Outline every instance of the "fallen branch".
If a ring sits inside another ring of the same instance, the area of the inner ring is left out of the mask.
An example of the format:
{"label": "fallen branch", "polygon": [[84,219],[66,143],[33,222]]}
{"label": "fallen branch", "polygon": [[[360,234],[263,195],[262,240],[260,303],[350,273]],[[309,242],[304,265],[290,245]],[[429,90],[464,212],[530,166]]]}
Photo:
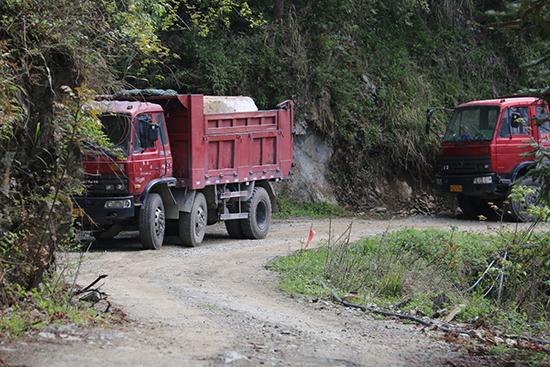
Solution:
{"label": "fallen branch", "polygon": [[75,291],[75,295],[86,292],[87,291],[102,279],[106,278],[109,275],[105,274],[102,274],[104,275],[101,275],[93,282],[84,288],[76,292]]}
{"label": "fallen branch", "polygon": [[537,342],[543,344],[550,345],[550,341],[545,340],[543,339],[535,338],[519,335],[502,335],[506,338],[513,339],[518,339],[518,341],[522,339],[529,340],[527,341]]}
{"label": "fallen branch", "polygon": [[[358,308],[365,312],[367,311],[379,314],[386,316],[392,316],[397,318],[410,320],[421,324],[425,326],[432,326],[432,330],[439,330],[448,333],[456,333],[461,334],[470,335],[470,331],[454,329],[452,329],[428,322],[419,318],[408,315],[399,314],[391,312],[384,311],[361,305],[353,304],[342,300],[331,288],[327,287],[325,283],[321,282],[324,288],[331,292],[332,296],[339,302],[345,306],[350,307]],[[504,338],[521,340],[522,339],[543,344],[550,345],[550,341],[525,336],[517,335],[503,335]]]}
{"label": "fallen branch", "polygon": [[369,310],[368,311],[386,316],[392,316],[400,318],[414,321],[426,326],[430,326],[433,324],[431,323],[416,317],[408,315],[397,314],[395,313],[379,310],[365,306],[361,305],[353,304],[342,300],[332,289],[328,288],[324,282],[321,282],[324,287],[331,292],[334,298],[339,302],[346,306],[351,307],[358,308],[365,312],[365,311]]}

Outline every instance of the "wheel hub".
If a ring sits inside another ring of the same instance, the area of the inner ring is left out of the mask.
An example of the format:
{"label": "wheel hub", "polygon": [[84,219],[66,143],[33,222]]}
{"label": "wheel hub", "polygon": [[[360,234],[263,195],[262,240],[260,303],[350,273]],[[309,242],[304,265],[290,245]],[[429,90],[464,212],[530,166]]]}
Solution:
{"label": "wheel hub", "polygon": [[199,207],[196,213],[195,218],[195,232],[198,236],[207,225],[207,219],[206,214],[203,208]]}
{"label": "wheel hub", "polygon": [[157,207],[155,210],[154,227],[155,225],[155,234],[157,237],[164,233],[165,229],[165,218],[164,213],[161,209],[161,208]]}

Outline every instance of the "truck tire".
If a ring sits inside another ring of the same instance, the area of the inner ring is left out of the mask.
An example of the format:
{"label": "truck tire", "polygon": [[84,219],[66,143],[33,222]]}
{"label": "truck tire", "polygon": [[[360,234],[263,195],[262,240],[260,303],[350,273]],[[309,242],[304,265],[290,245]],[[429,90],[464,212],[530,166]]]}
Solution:
{"label": "truck tire", "polygon": [[194,200],[191,212],[180,212],[179,226],[180,240],[183,245],[195,247],[201,244],[204,238],[207,222],[207,203],[204,194],[201,193],[197,193]]}
{"label": "truck tire", "polygon": [[506,209],[511,215],[514,220],[522,222],[527,222],[535,220],[536,218],[528,213],[528,209],[531,204],[536,205],[536,203],[540,188],[540,183],[532,180],[533,179],[529,177],[524,179],[520,184],[522,187],[531,188],[535,189],[535,192],[531,194],[524,194],[521,198],[514,200],[508,197],[512,193],[513,185],[508,189],[507,196],[507,200]]}
{"label": "truck tire", "polygon": [[[227,231],[231,238],[236,239],[245,239],[241,226],[241,220],[236,219],[234,220],[225,220],[225,226]],[[238,199],[232,199],[232,205],[228,205],[229,213],[238,213],[239,211]]]}
{"label": "truck tire", "polygon": [[225,224],[227,231],[231,238],[236,239],[241,239],[245,238],[244,234],[242,230],[240,220],[236,219],[238,220],[227,220],[226,219]]}
{"label": "truck tire", "polygon": [[491,208],[488,204],[488,201],[481,198],[477,197],[468,196],[463,194],[458,194],[458,202],[459,206],[464,214],[469,217],[477,219],[482,215],[490,219],[497,219],[497,214]]}
{"label": "truck tire", "polygon": [[264,239],[268,233],[270,228],[271,210],[271,202],[267,191],[261,187],[256,187],[250,199],[243,203],[243,211],[248,213],[248,217],[241,220],[241,227],[244,237],[250,239]]}
{"label": "truck tire", "polygon": [[92,233],[95,239],[99,241],[112,239],[122,231],[122,225],[118,223],[115,223],[106,229],[94,230]]}
{"label": "truck tire", "polygon": [[150,193],[142,206],[139,218],[139,231],[142,247],[146,249],[158,249],[162,246],[164,239],[166,222],[163,202],[159,194],[154,193]]}

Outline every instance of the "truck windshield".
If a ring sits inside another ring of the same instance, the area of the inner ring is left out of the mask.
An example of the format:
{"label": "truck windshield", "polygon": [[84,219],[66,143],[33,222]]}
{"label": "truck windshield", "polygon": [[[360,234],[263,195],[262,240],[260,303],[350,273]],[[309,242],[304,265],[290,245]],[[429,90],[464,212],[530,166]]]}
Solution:
{"label": "truck windshield", "polygon": [[103,130],[111,142],[113,143],[114,147],[120,149],[125,157],[129,154],[129,149],[131,133],[131,119],[130,115],[124,114],[105,114],[100,117],[101,122],[103,125]]}
{"label": "truck windshield", "polygon": [[469,107],[456,108],[453,115],[444,137],[443,141],[485,141],[492,140],[498,120],[500,110],[500,106],[473,106]]}

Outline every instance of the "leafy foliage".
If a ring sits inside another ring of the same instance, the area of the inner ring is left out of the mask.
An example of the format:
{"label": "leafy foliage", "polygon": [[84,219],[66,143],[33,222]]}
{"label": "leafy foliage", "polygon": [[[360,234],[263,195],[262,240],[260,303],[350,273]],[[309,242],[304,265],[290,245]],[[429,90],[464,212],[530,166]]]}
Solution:
{"label": "leafy foliage", "polygon": [[[485,24],[496,20],[495,15],[486,13],[490,8],[501,12],[505,7],[491,1],[399,0],[388,6],[387,1],[339,0],[299,1],[286,5],[281,17],[277,15],[272,2],[260,1],[249,5],[255,22],[235,13],[224,18],[225,11],[212,11],[209,7],[216,2],[183,2],[176,12],[189,28],[175,26],[167,29],[161,36],[165,45],[180,56],[148,69],[146,80],[159,80],[159,87],[176,89],[182,92],[221,95],[251,95],[260,108],[269,108],[286,99],[294,99],[296,108],[296,125],[302,133],[312,130],[320,131],[334,147],[332,177],[339,200],[357,209],[365,210],[381,204],[375,188],[389,175],[415,177],[419,183],[432,182],[437,158],[438,136],[424,134],[425,111],[428,106],[452,107],[467,100],[512,94],[523,87],[538,87],[541,83],[534,77],[538,71],[518,67],[528,59],[541,56],[537,38],[519,37],[513,34],[490,32],[479,38]],[[200,22],[194,27],[191,19],[201,13],[209,32],[202,32]],[[441,121],[435,128],[441,133],[447,121]]]}
{"label": "leafy foliage", "polygon": [[163,57],[165,51],[156,35],[156,25],[169,4],[157,0],[152,13],[146,12],[144,6],[151,3],[134,1],[123,3],[105,0],[95,1],[64,1],[61,7],[58,1],[8,0],[0,3],[0,173],[1,177],[0,242],[0,305],[12,305],[18,301],[18,293],[14,289],[32,290],[39,285],[47,272],[54,269],[56,249],[70,241],[72,235],[70,229],[72,221],[70,196],[82,189],[79,182],[81,141],[90,139],[106,143],[89,103],[96,91],[107,91],[119,79],[114,72],[113,65],[124,65],[126,72],[153,57]]}

